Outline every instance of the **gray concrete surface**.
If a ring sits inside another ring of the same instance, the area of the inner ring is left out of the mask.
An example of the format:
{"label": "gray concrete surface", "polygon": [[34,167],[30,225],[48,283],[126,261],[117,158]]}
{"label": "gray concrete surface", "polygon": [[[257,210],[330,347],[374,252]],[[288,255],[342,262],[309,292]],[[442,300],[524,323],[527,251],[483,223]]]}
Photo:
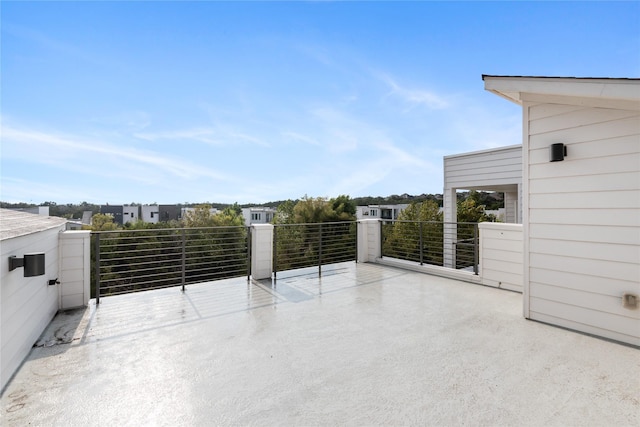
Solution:
{"label": "gray concrete surface", "polygon": [[157,425],[510,425],[638,426],[640,422],[640,350],[523,319],[520,294],[371,264],[341,265],[321,278],[306,276],[279,279],[274,289],[269,283],[249,284],[242,278],[188,287],[184,295],[177,288],[100,299],[100,307],[58,315],[2,396],[2,425],[120,426]]}

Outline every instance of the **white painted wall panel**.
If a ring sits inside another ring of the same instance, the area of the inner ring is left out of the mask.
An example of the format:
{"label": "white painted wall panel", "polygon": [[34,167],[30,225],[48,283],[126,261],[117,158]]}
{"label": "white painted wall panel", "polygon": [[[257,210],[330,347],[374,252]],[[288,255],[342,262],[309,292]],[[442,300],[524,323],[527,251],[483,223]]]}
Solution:
{"label": "white painted wall panel", "polygon": [[638,113],[635,111],[593,108],[585,108],[587,109],[576,110],[560,114],[549,116],[543,119],[530,121],[530,135],[534,135],[561,130],[577,128],[583,126],[592,126],[598,123],[604,123],[616,120],[632,117],[637,117]]}
{"label": "white painted wall panel", "polygon": [[[561,193],[533,194],[529,196],[530,203],[541,209],[579,209],[602,208],[613,208],[636,209],[640,208],[640,189],[621,191],[613,190],[607,191],[575,193]],[[610,221],[611,225],[616,221]]]}
{"label": "white painted wall panel", "polygon": [[[638,182],[640,182],[640,172],[616,172],[612,173],[599,175],[595,181],[592,175],[565,177],[562,186],[558,186],[555,177],[531,180],[529,183],[529,194],[552,193],[598,192],[604,192],[626,190],[637,190]],[[603,209],[607,206],[601,206]]]}
{"label": "white painted wall panel", "polygon": [[[637,110],[591,108],[545,104],[525,105],[525,178],[528,191],[525,202],[527,212],[526,239],[527,256],[525,261],[527,282],[525,313],[531,318],[638,345],[640,341],[640,311],[622,308],[622,293],[629,292],[640,294],[640,116]],[[550,143],[566,143],[568,152],[564,161],[551,163],[547,160]]]}
{"label": "white painted wall panel", "polygon": [[640,226],[640,217],[636,209],[608,209],[603,207],[591,209],[568,209],[560,207],[557,209],[539,209],[530,213],[530,223],[541,224],[559,224],[590,225],[597,226],[604,224],[615,222],[616,226],[626,226],[633,227]]}
{"label": "white painted wall panel", "polygon": [[618,227],[609,223],[600,226],[567,225],[547,224],[529,224],[529,240],[537,238],[557,240],[555,239],[572,240],[582,242],[593,242],[610,244],[637,245],[640,240],[640,231],[632,227]]}
{"label": "white painted wall panel", "polygon": [[497,287],[522,292],[523,288],[523,254],[522,225],[518,224],[486,223],[479,223],[480,245],[480,273],[482,285]]}
{"label": "white painted wall panel", "polygon": [[532,122],[538,119],[549,117],[553,117],[559,115],[579,110],[584,110],[585,107],[573,105],[561,104],[546,103],[542,103],[534,106],[536,108],[531,108],[529,115],[529,120]]}
{"label": "white painted wall panel", "polygon": [[6,266],[2,270],[0,283],[1,327],[0,340],[1,344],[0,367],[0,389],[4,387],[38,338],[58,310],[59,293],[57,286],[48,286],[47,281],[58,277],[59,260],[58,245],[59,232],[65,229],[63,225],[51,229],[2,241],[2,258],[5,262],[10,255],[21,257],[26,253],[37,252],[45,252],[45,275],[33,277],[24,277],[24,268],[19,268],[9,272]]}
{"label": "white painted wall panel", "polygon": [[569,272],[537,268],[530,273],[530,280],[533,282],[571,289],[581,290],[581,291],[617,297],[635,284],[625,280],[619,280],[612,278],[606,278],[605,280],[601,277],[583,274],[577,278],[574,272]]}
{"label": "white painted wall panel", "polygon": [[501,149],[491,150],[452,156],[445,156],[444,161],[444,172],[445,188],[457,188],[474,187],[486,185],[519,184],[522,180],[522,147],[518,145]]}

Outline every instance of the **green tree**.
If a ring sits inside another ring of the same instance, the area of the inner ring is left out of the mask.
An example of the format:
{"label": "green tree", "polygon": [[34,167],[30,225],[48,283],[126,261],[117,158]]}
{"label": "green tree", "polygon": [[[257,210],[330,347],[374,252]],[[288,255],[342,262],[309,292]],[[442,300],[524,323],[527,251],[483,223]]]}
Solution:
{"label": "green tree", "polygon": [[87,227],[86,226],[83,228],[87,228],[93,231],[109,231],[118,229],[118,225],[113,222],[113,216],[106,214],[95,214],[92,218],[92,222],[91,226]]}
{"label": "green tree", "polygon": [[481,197],[477,191],[471,191],[467,198],[457,203],[457,221],[461,223],[468,222],[477,223],[475,222],[495,221],[495,215],[486,215],[485,210],[486,206],[480,203]]}
{"label": "green tree", "polygon": [[[443,229],[442,214],[436,201],[432,200],[427,200],[423,202],[414,202],[399,214],[397,222],[390,222],[383,224],[383,255],[391,257],[437,265],[443,265]],[[420,256],[422,248],[422,260]]]}
{"label": "green tree", "polygon": [[294,213],[294,209],[297,202],[289,199],[277,205],[276,211],[274,215],[273,222],[275,224],[290,224],[294,223],[295,218]]}

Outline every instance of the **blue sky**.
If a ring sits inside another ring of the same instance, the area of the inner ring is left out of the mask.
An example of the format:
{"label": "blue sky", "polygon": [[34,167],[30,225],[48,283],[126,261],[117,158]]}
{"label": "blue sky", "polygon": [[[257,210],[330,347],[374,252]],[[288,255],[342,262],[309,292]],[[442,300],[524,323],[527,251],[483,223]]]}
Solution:
{"label": "blue sky", "polygon": [[0,200],[9,202],[174,203],[192,202],[257,203],[305,196],[378,196],[443,192],[442,156],[520,143],[521,108],[483,90],[482,74],[513,75],[632,77],[640,76],[640,2],[164,2],[2,2],[1,6],[1,177]]}

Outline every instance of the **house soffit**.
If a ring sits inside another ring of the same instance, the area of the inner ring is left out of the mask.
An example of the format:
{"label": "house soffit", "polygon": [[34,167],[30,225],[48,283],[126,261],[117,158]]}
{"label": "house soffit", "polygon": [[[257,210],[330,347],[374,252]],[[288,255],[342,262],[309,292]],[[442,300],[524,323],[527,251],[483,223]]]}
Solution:
{"label": "house soffit", "polygon": [[579,105],[610,108],[618,108],[640,110],[640,79],[586,78],[548,77],[492,76],[483,75],[486,90],[520,105],[523,101],[559,103],[574,105]]}

